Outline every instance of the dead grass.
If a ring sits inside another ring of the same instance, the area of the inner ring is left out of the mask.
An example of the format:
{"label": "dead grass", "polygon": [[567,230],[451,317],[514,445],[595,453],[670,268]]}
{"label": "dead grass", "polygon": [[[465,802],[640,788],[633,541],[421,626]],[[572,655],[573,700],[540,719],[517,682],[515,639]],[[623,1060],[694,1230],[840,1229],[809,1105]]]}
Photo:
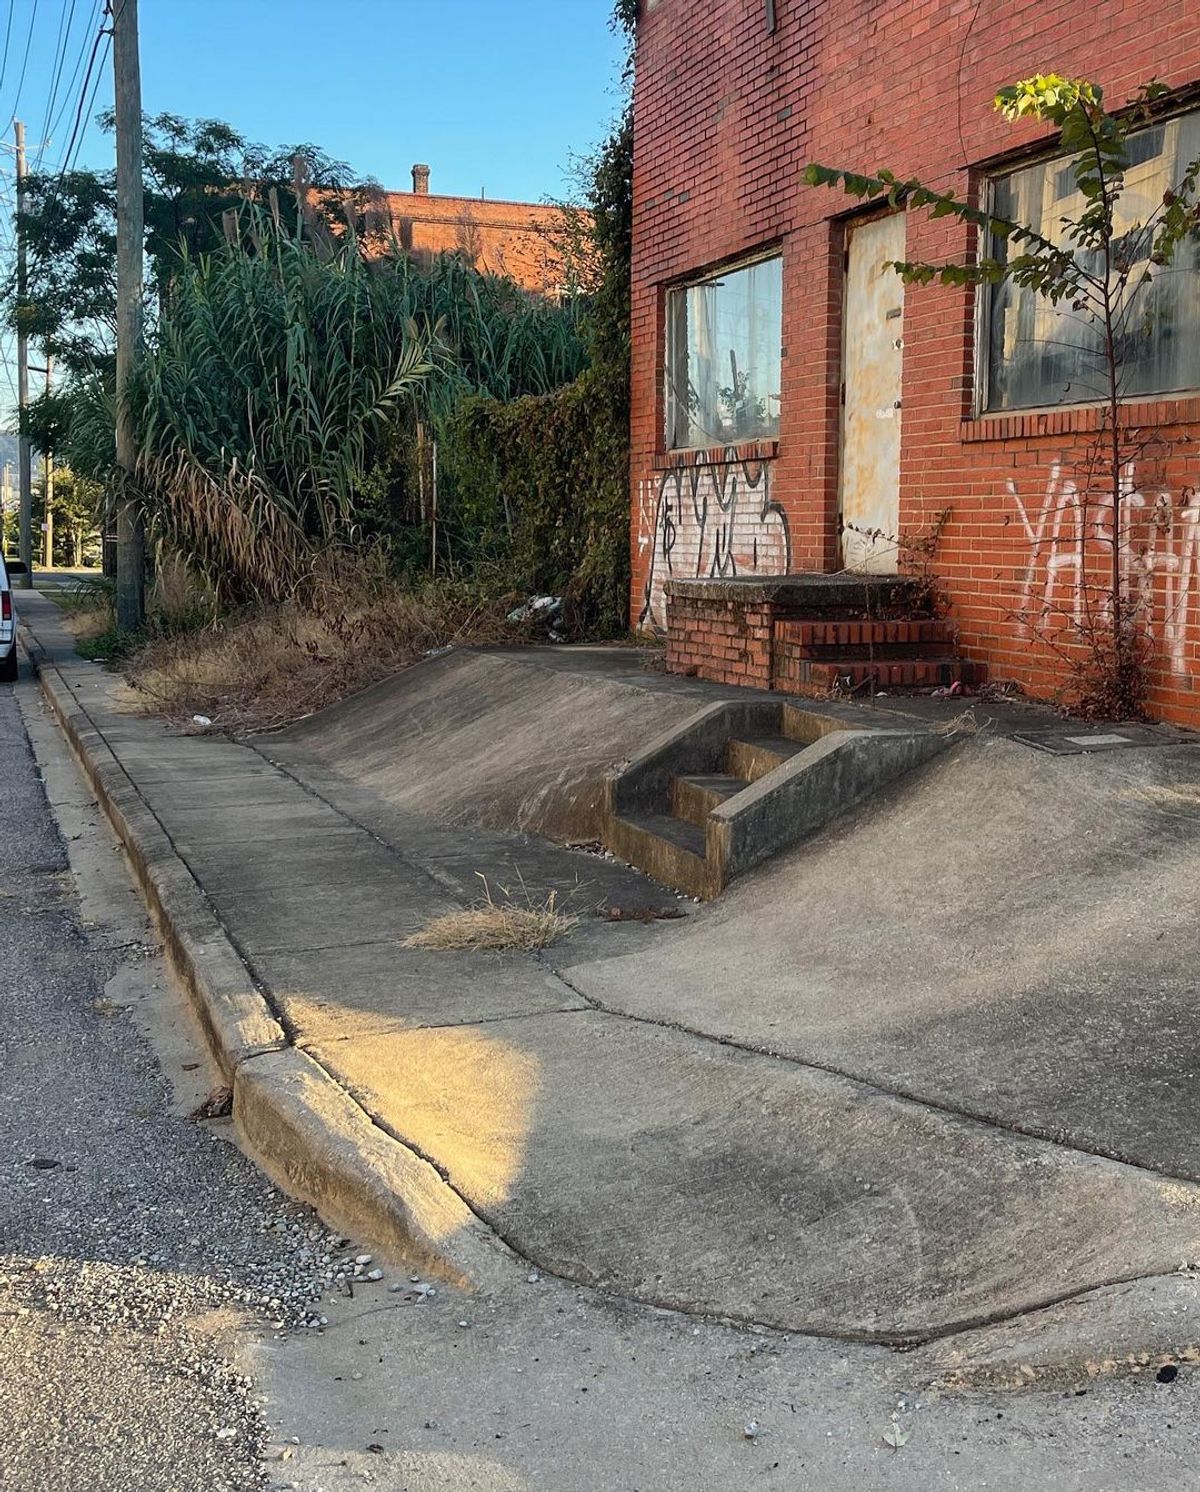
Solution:
{"label": "dead grass", "polygon": [[403,940],[400,946],[411,949],[496,951],[505,950],[533,951],[546,948],[570,932],[580,921],[579,916],[559,911],[555,892],[551,892],[542,903],[535,903],[527,896],[523,905],[508,899],[497,903],[488,890],[483,901],[473,907],[433,918],[423,929]]}
{"label": "dead grass", "polygon": [[114,625],[112,606],[100,601],[64,611],[63,623],[78,642],[86,643],[94,641],[108,633]]}
{"label": "dead grass", "polygon": [[378,681],[432,651],[458,644],[500,642],[513,636],[504,620],[511,599],[481,600],[461,586],[440,585],[413,591],[379,583],[359,586],[332,585],[320,592],[315,605],[292,603],[224,619],[201,630],[151,641],[129,659],[125,672],[147,711],[185,722],[198,714],[209,718],[215,728],[238,733],[276,729],[296,721]]}
{"label": "dead grass", "polygon": [[960,712],[954,716],[934,726],[935,733],[948,737],[973,736],[985,729],[985,724],[980,724],[973,706]]}
{"label": "dead grass", "polygon": [[114,595],[111,587],[99,574],[76,581],[65,589],[50,594],[61,610],[63,623],[79,641],[88,642],[111,630],[115,624]]}

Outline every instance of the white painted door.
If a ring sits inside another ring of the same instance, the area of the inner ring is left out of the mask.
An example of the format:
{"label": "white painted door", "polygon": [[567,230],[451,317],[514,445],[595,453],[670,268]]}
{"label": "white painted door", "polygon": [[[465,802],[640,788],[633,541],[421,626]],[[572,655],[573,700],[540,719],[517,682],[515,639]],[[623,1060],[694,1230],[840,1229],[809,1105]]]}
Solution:
{"label": "white painted door", "polygon": [[899,567],[899,471],[903,326],[903,282],[887,263],[905,258],[905,214],[897,213],[865,221],[849,230],[843,313],[843,386],[839,506],[842,524],[842,563],[848,570],[893,574]]}

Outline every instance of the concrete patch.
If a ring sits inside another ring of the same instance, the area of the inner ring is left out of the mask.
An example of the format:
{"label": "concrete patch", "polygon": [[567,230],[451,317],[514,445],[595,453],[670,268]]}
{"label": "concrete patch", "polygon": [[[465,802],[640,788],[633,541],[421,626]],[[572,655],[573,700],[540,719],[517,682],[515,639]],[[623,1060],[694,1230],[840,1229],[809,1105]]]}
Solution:
{"label": "concrete patch", "polygon": [[[573,912],[588,913],[599,907],[669,907],[677,904],[674,894],[610,856],[589,853],[513,832],[491,830],[475,825],[452,825],[391,803],[379,793],[327,768],[309,752],[294,747],[286,751],[286,768],[312,793],[383,842],[410,864],[420,867],[451,895],[469,903],[485,895],[540,900],[552,893]],[[269,740],[259,745],[267,759],[274,760],[275,742]]]}
{"label": "concrete patch", "polygon": [[296,803],[293,792],[265,802],[258,798],[254,802],[228,803],[222,790],[219,813],[211,800],[203,807],[181,808],[176,800],[171,803],[170,819],[173,838],[179,847],[219,844],[246,844],[261,845],[323,833],[332,834],[352,832],[343,817],[324,804],[315,802],[310,806]]}
{"label": "concrete patch", "polygon": [[215,908],[240,947],[251,955],[282,949],[335,947],[368,935],[372,941],[399,939],[420,927],[429,918],[457,905],[421,872],[409,866],[359,832],[350,829],[344,834],[283,837],[268,845],[232,846],[216,843],[192,845],[187,852],[188,865],[205,886]]}

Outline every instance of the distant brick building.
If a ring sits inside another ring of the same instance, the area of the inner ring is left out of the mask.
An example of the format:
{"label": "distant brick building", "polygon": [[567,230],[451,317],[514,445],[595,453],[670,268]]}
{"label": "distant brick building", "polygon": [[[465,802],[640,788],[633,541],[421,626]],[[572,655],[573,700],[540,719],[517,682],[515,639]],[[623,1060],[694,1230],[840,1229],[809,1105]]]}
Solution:
{"label": "distant brick building", "polygon": [[[1026,292],[904,287],[886,260],[959,258],[975,249],[974,232],[953,220],[859,208],[849,198],[803,184],[806,162],[871,171],[882,165],[1039,220],[1052,234],[1073,190],[1052,136],[1037,126],[1010,127],[991,108],[998,87],[1041,71],[1093,79],[1117,102],[1154,76],[1172,88],[1165,113],[1134,139],[1123,210],[1133,219],[1200,153],[1200,24],[1185,1],[892,0],[644,0],[637,33],[634,136],[632,621],[670,634],[671,667],[781,688],[810,671],[805,650],[834,640],[797,620],[803,592],[767,583],[740,593],[716,581],[799,572],[903,572],[924,546],[966,660],[1041,694],[1061,685],[1081,579],[1102,562],[1106,538],[1081,463],[1098,427],[1098,406],[1062,322]],[[1130,540],[1120,560],[1154,635],[1152,707],[1164,717],[1200,726],[1200,260],[1187,244],[1167,278],[1155,283],[1154,324],[1130,371],[1128,417],[1142,428],[1145,452],[1126,472]],[[906,640],[933,649],[933,634],[918,631],[891,639],[898,657]],[[852,658],[863,637],[837,634]]]}
{"label": "distant brick building", "polygon": [[563,290],[563,267],[561,250],[562,212],[556,206],[437,195],[430,193],[430,167],[420,164],[412,167],[413,187],[412,192],[385,192],[380,207],[386,212],[392,233],[404,249],[419,254],[459,252],[481,271],[507,275],[527,290],[554,296]]}

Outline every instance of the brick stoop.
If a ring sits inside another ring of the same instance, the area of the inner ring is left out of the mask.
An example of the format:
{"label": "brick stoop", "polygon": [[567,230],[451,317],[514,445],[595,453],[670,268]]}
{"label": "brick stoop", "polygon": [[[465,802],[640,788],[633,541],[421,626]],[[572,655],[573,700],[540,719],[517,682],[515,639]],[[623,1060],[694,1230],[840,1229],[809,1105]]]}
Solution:
{"label": "brick stoop", "polygon": [[840,691],[855,692],[872,683],[875,687],[920,689],[952,686],[955,682],[974,687],[986,680],[985,666],[958,658],[952,629],[944,622],[931,619],[901,619],[817,621],[784,619],[774,621],[771,687],[785,692],[818,697]]}
{"label": "brick stoop", "polygon": [[726,683],[813,697],[873,687],[916,690],[961,685],[974,688],[986,680],[985,665],[959,658],[954,631],[946,622],[930,616],[923,587],[910,577],[802,574],[776,577],[738,577],[721,580],[678,580],[668,583],[667,670]]}

